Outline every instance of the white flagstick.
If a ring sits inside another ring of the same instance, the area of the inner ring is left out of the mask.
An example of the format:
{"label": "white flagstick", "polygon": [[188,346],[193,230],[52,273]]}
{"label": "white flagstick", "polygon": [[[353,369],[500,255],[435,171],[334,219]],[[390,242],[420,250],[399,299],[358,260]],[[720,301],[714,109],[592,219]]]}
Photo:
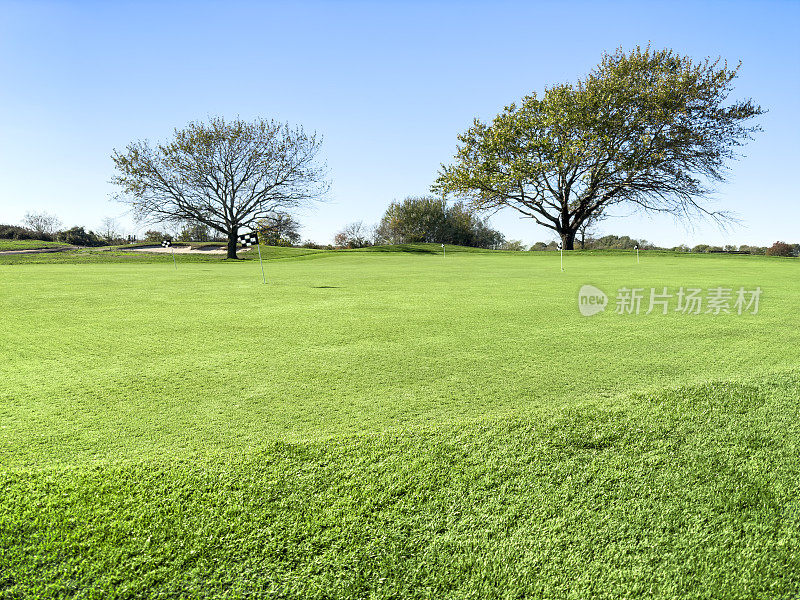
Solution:
{"label": "white flagstick", "polygon": [[635,246],[637,260],[637,264],[639,264],[639,252],[638,245]]}
{"label": "white flagstick", "polygon": [[174,267],[177,271],[177,267],[174,254],[174,247],[171,242],[171,241],[166,239],[162,241],[161,246],[164,247],[170,247],[173,259]]}
{"label": "white flagstick", "polygon": [[445,246],[446,245],[442,244],[441,245],[443,252],[443,257],[445,257],[446,253]]}
{"label": "white flagstick", "polygon": [[558,246],[560,251],[561,259],[561,269],[562,273],[564,271],[563,260],[563,243],[560,243]]}
{"label": "white flagstick", "polygon": [[262,280],[265,285],[265,282],[266,284],[264,271],[262,258],[260,250],[260,241],[258,241],[257,244],[258,250],[261,269],[262,275]]}

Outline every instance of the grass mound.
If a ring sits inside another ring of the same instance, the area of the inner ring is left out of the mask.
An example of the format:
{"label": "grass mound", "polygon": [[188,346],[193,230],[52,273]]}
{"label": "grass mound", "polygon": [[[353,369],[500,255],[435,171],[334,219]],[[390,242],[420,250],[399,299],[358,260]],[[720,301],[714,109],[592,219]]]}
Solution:
{"label": "grass mound", "polygon": [[108,462],[87,466],[10,469],[0,475],[3,491],[0,503],[0,597],[340,598],[675,598],[796,598],[800,592],[800,461],[800,373],[792,372],[743,383],[713,383],[631,397],[617,406],[564,408],[547,418],[499,419],[474,424],[379,433],[304,443],[270,442],[259,448],[174,459]]}
{"label": "grass mound", "polygon": [[60,242],[55,242],[39,240],[32,240],[0,239],[0,251],[12,251],[23,250],[42,249],[64,247],[68,245]]}
{"label": "grass mound", "polygon": [[[403,244],[396,244],[378,245],[350,250],[354,252],[388,252],[407,253],[430,254],[442,254],[442,248],[440,243],[407,243]],[[500,251],[494,250],[446,244],[446,252],[452,253],[455,252],[462,253],[483,253],[496,254]]]}

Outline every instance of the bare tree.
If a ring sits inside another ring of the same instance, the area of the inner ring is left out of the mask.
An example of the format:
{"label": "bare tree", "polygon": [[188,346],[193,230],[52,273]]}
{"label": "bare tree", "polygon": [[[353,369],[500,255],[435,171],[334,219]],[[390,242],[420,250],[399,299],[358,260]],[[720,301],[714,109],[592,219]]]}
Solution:
{"label": "bare tree", "polygon": [[112,217],[104,217],[101,223],[101,234],[107,242],[111,242],[121,236],[118,231],[118,224],[117,220]]}
{"label": "bare tree", "polygon": [[32,212],[26,213],[23,219],[23,225],[28,228],[34,231],[41,236],[53,236],[60,228],[62,224],[60,220],[55,216],[43,211],[38,213]]}
{"label": "bare tree", "polygon": [[236,258],[237,240],[240,228],[254,228],[257,222],[271,213],[292,208],[322,198],[329,188],[324,164],[317,162],[322,140],[315,133],[306,134],[303,129],[261,119],[249,122],[238,119],[228,122],[219,116],[206,123],[191,123],[182,129],[176,129],[172,141],[152,146],[146,141],[130,143],[123,154],[115,150],[112,156],[117,172],[111,181],[122,189],[116,198],[132,207],[134,215],[141,220],[176,223],[190,220],[204,224],[227,237],[227,258]]}
{"label": "bare tree", "polygon": [[337,233],[334,239],[335,245],[352,248],[360,248],[371,245],[372,242],[370,241],[374,234],[369,227],[364,226],[363,221],[358,221],[346,225],[341,231]]}

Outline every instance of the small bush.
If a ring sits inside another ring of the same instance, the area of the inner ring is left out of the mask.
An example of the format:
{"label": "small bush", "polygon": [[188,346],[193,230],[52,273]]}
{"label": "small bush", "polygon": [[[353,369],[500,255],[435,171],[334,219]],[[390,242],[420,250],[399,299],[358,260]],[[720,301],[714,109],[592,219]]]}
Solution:
{"label": "small bush", "polygon": [[62,231],[57,234],[57,240],[64,243],[72,245],[92,247],[103,246],[108,245],[107,242],[101,239],[92,231],[85,231],[83,227],[74,227],[68,230]]}
{"label": "small bush", "polygon": [[0,239],[31,240],[53,241],[53,236],[46,234],[40,234],[30,229],[23,227],[14,225],[0,224]]}
{"label": "small bush", "polygon": [[323,249],[326,247],[324,246],[316,243],[310,240],[307,240],[302,243],[301,247],[303,248],[312,249]]}

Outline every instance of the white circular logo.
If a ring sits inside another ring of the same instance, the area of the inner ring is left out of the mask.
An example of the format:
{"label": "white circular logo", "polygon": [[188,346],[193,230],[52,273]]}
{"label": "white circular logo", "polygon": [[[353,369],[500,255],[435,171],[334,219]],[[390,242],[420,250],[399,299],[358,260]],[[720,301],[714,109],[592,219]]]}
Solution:
{"label": "white circular logo", "polygon": [[583,285],[579,291],[578,300],[579,310],[583,316],[592,316],[600,312],[604,311],[608,302],[608,298],[604,292],[596,287],[591,285]]}

